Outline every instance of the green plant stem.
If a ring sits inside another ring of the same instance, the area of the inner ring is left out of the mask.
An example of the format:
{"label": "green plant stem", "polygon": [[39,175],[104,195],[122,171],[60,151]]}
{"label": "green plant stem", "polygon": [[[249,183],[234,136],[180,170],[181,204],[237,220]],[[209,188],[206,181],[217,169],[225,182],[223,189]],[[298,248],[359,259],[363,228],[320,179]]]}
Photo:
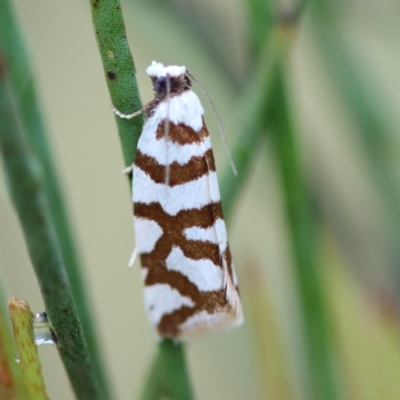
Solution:
{"label": "green plant stem", "polygon": [[[142,104],[140,98],[135,74],[136,72],[132,56],[128,45],[121,8],[119,0],[110,0],[106,1],[90,0],[93,24],[97,40],[99,50],[112,103],[117,109],[124,113],[129,114],[142,108]],[[143,126],[143,116],[139,116],[130,120],[122,119],[115,116],[122,148],[125,164],[127,167],[133,165],[138,140]]]}
{"label": "green plant stem", "polygon": [[158,400],[163,398],[167,398],[173,400],[189,400],[193,399],[184,351],[184,346],[180,343],[174,343],[170,340],[164,340],[159,345],[159,350],[151,370],[140,400]]}
{"label": "green plant stem", "polygon": [[252,46],[252,51],[254,58],[262,54],[267,40],[269,36],[268,34],[275,24],[275,17],[276,9],[273,7],[274,3],[269,1],[259,0],[246,0],[245,2],[248,10],[250,23],[248,26],[250,37],[250,42]]}
{"label": "green plant stem", "polygon": [[251,161],[262,136],[272,128],[276,132],[273,136],[284,185],[284,195],[294,250],[296,271],[298,277],[300,295],[303,302],[305,336],[307,341],[306,348],[310,362],[309,379],[314,391],[314,399],[338,399],[333,359],[330,350],[330,338],[325,317],[321,283],[316,259],[318,255],[315,230],[315,225],[310,210],[310,205],[306,196],[298,163],[286,97],[286,89],[283,84],[282,70],[286,64],[287,55],[294,37],[296,20],[298,16],[295,12],[293,21],[287,20],[276,24],[264,53],[260,58],[255,78],[243,103],[243,116],[240,131],[233,150],[233,157],[238,170],[238,177],[234,177],[231,170],[227,168],[223,176],[221,188],[221,196],[224,207],[225,219],[229,220],[235,202],[251,165]]}
{"label": "green plant stem", "polygon": [[290,47],[293,35],[291,31],[283,29],[279,24],[275,24],[269,35],[268,40],[263,52],[260,56],[254,72],[250,74],[253,78],[248,86],[249,88],[241,103],[238,133],[232,151],[232,156],[238,172],[237,176],[233,175],[231,167],[227,166],[222,174],[221,185],[221,199],[223,206],[225,220],[229,222],[234,206],[238,202],[239,192],[245,183],[258,147],[266,132],[269,128],[269,120],[272,107],[275,101],[275,89],[278,71]]}
{"label": "green plant stem", "polygon": [[336,400],[340,399],[336,378],[334,358],[332,353],[331,338],[323,293],[323,284],[320,274],[319,254],[316,227],[316,222],[312,213],[310,201],[306,193],[299,163],[294,130],[291,120],[284,77],[284,66],[283,64],[276,82],[274,108],[271,114],[272,118],[273,143],[275,147],[283,185],[283,194],[289,228],[289,232],[294,253],[294,268],[301,303],[305,341],[305,346],[309,367],[309,385],[312,399]]}
{"label": "green plant stem", "polygon": [[264,135],[264,127],[265,111],[269,108],[270,103],[273,99],[271,89],[275,78],[276,70],[276,59],[273,54],[265,52],[265,56],[260,63],[254,75],[255,77],[248,87],[250,87],[239,107],[241,111],[238,133],[232,149],[232,156],[239,175],[235,176],[230,165],[226,166],[222,176],[220,188],[225,221],[229,221],[235,204],[238,202],[239,193],[245,182],[252,165],[252,162],[255,157],[256,149]]}
{"label": "green plant stem", "polygon": [[0,286],[0,364],[0,399],[5,400],[22,400],[26,398],[23,379],[22,378],[21,366],[14,360],[17,353],[10,327],[8,313],[6,312],[4,297]]}
{"label": "green plant stem", "polygon": [[101,352],[97,341],[96,332],[82,275],[82,271],[68,218],[67,212],[56,171],[45,127],[42,119],[39,100],[35,89],[33,72],[20,30],[16,21],[10,2],[6,0],[1,0],[0,5],[0,49],[3,53],[6,60],[9,73],[9,81],[16,99],[17,114],[25,128],[24,133],[28,146],[40,162],[44,177],[42,184],[62,254],[79,316],[96,373],[105,393],[109,392],[104,366],[101,360]]}
{"label": "green plant stem", "polygon": [[13,327],[14,335],[17,344],[19,361],[22,368],[23,379],[28,400],[49,400],[46,390],[37,348],[34,337],[33,324],[33,315],[28,304],[24,301],[11,297],[8,303],[8,307]]}
{"label": "green plant stem", "polygon": [[[95,0],[91,0],[92,18],[106,79],[112,102],[119,110],[125,113],[132,113],[142,107],[137,84],[133,59],[127,42],[125,28],[119,0],[110,0],[106,2]],[[191,390],[184,354],[184,344],[175,345],[169,340],[165,340],[159,344],[156,357],[146,381],[143,398],[150,399],[160,399],[164,393],[168,393],[172,399],[192,399]],[[143,125],[143,117],[138,117],[127,121],[116,116],[116,120],[126,167],[130,166],[134,160],[137,144]]]}
{"label": "green plant stem", "polygon": [[364,76],[357,71],[355,64],[340,36],[340,31],[331,15],[335,11],[322,0],[312,0],[310,9],[315,32],[315,38],[323,55],[326,66],[334,80],[337,88],[359,127],[360,137],[373,166],[377,182],[389,201],[390,207],[396,209],[397,222],[400,222],[400,193],[398,189],[398,178],[397,173],[389,161],[388,153],[391,146],[391,133],[385,131],[387,123],[376,98],[369,92],[367,83]]}
{"label": "green plant stem", "polygon": [[6,60],[0,52],[0,150],[2,157],[10,195],[19,218],[28,248],[29,254],[38,279],[47,313],[53,329],[58,340],[57,347],[75,392],[77,398],[81,400],[91,400],[104,399],[108,397],[103,391],[91,362],[81,325],[75,309],[75,306],[59,245],[49,212],[43,187],[43,174],[37,161],[29,151],[24,139],[23,128],[23,121],[17,113],[18,109],[15,105],[15,97],[8,80]]}

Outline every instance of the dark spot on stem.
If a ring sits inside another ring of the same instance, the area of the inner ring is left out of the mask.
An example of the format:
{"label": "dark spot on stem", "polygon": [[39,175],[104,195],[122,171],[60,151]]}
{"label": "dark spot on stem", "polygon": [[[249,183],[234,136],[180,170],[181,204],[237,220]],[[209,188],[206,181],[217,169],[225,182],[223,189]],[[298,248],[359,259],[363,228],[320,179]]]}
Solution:
{"label": "dark spot on stem", "polygon": [[115,80],[117,77],[116,73],[115,73],[111,71],[110,70],[107,74],[108,78],[111,80]]}
{"label": "dark spot on stem", "polygon": [[0,53],[0,77],[3,78],[6,76],[6,62],[4,56],[3,58],[3,54]]}
{"label": "dark spot on stem", "polygon": [[99,6],[99,2],[101,1],[97,0],[94,0],[93,2],[93,6],[94,8],[98,8]]}

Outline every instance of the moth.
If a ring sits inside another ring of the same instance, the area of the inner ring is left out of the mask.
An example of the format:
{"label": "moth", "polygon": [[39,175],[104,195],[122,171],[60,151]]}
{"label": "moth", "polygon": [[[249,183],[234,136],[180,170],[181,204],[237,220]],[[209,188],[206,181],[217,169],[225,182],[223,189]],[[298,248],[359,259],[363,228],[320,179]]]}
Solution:
{"label": "moth", "polygon": [[150,320],[159,338],[170,338],[178,341],[192,339],[226,330],[243,323],[243,316],[237,278],[227,240],[227,233],[222,211],[219,189],[210,137],[204,121],[204,110],[197,95],[191,89],[191,76],[184,66],[169,66],[153,61],[146,71],[153,84],[155,98],[136,113],[126,115],[114,108],[115,114],[122,118],[130,119],[142,113],[146,113],[146,120],[139,140],[133,168],[133,188],[134,222],[137,251],[140,256],[144,283],[144,302]]}

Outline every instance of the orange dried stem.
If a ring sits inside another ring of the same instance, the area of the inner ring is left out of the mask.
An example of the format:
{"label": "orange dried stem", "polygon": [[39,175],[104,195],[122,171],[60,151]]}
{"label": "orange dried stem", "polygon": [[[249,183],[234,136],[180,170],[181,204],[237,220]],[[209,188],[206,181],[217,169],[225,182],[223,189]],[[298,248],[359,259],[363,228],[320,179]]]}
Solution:
{"label": "orange dried stem", "polygon": [[[16,351],[10,327],[8,323],[8,314],[5,308],[1,304],[0,308],[0,399],[5,400],[18,400],[25,399],[24,390],[20,365],[15,362]],[[3,298],[2,293],[0,293],[0,299],[1,303]]]}
{"label": "orange dried stem", "polygon": [[27,399],[32,400],[49,400],[46,390],[44,380],[41,371],[41,366],[38,354],[37,347],[35,343],[32,321],[33,321],[33,315],[28,305],[25,301],[10,297],[8,307],[10,314],[20,362]]}

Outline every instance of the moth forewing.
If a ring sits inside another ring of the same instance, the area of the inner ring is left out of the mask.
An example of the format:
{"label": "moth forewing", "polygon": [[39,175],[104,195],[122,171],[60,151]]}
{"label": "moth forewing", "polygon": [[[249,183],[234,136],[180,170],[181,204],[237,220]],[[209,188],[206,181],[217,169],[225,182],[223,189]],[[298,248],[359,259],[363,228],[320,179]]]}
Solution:
{"label": "moth forewing", "polygon": [[[153,61],[146,71],[153,83],[155,98],[144,108],[147,116],[139,141],[133,171],[133,196],[136,242],[143,269],[145,306],[151,322],[160,338],[168,337],[177,340],[187,340],[214,333],[239,325],[244,321],[237,280],[228,244],[226,228],[224,223],[214,159],[210,137],[203,118],[204,110],[197,96],[190,88],[191,82],[184,66],[164,66]],[[116,112],[121,118],[125,115]]]}

